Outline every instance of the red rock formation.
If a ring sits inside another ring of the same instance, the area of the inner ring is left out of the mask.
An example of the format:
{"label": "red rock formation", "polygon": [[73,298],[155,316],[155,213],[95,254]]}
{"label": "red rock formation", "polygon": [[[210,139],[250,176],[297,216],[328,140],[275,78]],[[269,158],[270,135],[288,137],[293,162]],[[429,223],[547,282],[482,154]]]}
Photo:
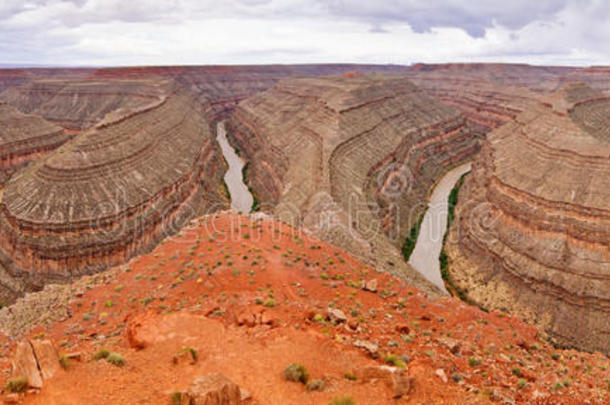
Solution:
{"label": "red rock formation", "polygon": [[513,120],[489,134],[459,197],[458,216],[448,248],[451,277],[468,298],[486,307],[505,308],[543,327],[562,344],[610,353],[610,145],[607,132],[607,120],[610,103],[597,93],[583,85],[571,85],[548,97],[544,104],[533,105]]}
{"label": "red rock formation", "polygon": [[66,144],[42,160],[13,176],[6,186],[0,204],[0,235],[3,270],[0,274],[3,302],[9,301],[24,290],[35,289],[50,281],[64,280],[122,262],[150,247],[164,236],[177,230],[182,222],[212,205],[217,209],[226,208],[226,197],[222,194],[220,178],[224,165],[208,127],[191,97],[177,93],[171,93],[142,108],[114,114]]}

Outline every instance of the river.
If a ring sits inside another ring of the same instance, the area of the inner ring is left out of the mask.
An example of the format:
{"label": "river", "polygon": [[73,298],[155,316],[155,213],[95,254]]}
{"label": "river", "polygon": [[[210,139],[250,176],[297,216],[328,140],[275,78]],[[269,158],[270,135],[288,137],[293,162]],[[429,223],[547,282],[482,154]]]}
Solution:
{"label": "river", "polygon": [[220,145],[224,157],[228,164],[229,168],[224,176],[224,180],[230,193],[231,203],[231,208],[236,211],[244,213],[250,213],[253,202],[253,197],[245,183],[243,177],[243,168],[246,164],[237,154],[233,147],[229,144],[226,133],[224,122],[220,122],[217,126],[217,140]]}
{"label": "river", "polygon": [[441,290],[446,291],[440,272],[440,267],[439,256],[442,249],[443,238],[446,231],[447,224],[448,204],[448,198],[451,191],[462,175],[471,169],[471,163],[466,163],[455,168],[446,173],[436,185],[430,197],[427,210],[424,216],[416,243],[415,247],[410,257],[409,264],[423,275],[427,279],[439,287]]}

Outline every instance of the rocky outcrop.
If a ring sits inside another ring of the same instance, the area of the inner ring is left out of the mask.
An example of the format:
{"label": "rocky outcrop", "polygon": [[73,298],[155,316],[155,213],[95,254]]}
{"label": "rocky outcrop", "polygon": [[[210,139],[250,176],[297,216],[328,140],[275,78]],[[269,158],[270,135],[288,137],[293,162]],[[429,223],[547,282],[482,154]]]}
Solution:
{"label": "rocky outcrop", "polygon": [[8,103],[23,112],[40,116],[66,128],[80,130],[88,128],[99,122],[108,113],[122,109],[128,110],[140,108],[149,104],[160,97],[168,89],[168,83],[158,80],[99,80],[65,79],[50,79],[34,80],[19,86],[9,88],[0,94],[0,100]]}
{"label": "rocky outcrop", "polygon": [[197,377],[185,393],[182,393],[180,405],[237,405],[242,404],[240,388],[239,386],[223,375],[216,373],[213,374]]}
{"label": "rocky outcrop", "polygon": [[0,281],[3,304],[25,291],[38,289],[48,282],[63,281],[123,262],[153,245],[166,235],[177,231],[183,222],[202,213],[206,208],[223,209],[227,202],[220,185],[224,165],[207,123],[192,98],[178,92],[172,92],[139,109],[115,112],[91,129],[83,133],[39,161],[13,176],[4,189],[0,206]]}
{"label": "rocky outcrop", "polygon": [[457,215],[446,249],[449,255],[451,279],[471,300],[484,306],[507,309],[541,326],[564,345],[610,352],[610,147],[607,134],[608,103],[601,94],[581,84],[572,84],[547,97],[544,103],[534,105],[503,126],[489,134],[459,196]]}
{"label": "rocky outcrop", "polygon": [[62,128],[36,116],[23,114],[9,105],[0,102],[0,184],[5,182],[18,168],[31,161],[41,157],[60,146],[70,139],[70,135]]}
{"label": "rocky outcrop", "polygon": [[478,149],[476,138],[467,126],[465,117],[456,109],[433,100],[404,78],[350,75],[320,78],[284,80],[269,90],[242,101],[227,122],[229,137],[249,162],[247,180],[264,207],[289,223],[301,223],[322,237],[362,257],[374,258],[376,265],[434,291],[421,276],[405,264],[397,248],[423,208],[427,192],[440,173],[472,156]]}
{"label": "rocky outcrop", "polygon": [[26,340],[22,341],[17,344],[12,362],[12,374],[14,378],[24,378],[27,382],[28,386],[34,388],[42,388],[43,381],[52,377],[60,370],[59,357],[55,348],[50,340],[35,340]]}

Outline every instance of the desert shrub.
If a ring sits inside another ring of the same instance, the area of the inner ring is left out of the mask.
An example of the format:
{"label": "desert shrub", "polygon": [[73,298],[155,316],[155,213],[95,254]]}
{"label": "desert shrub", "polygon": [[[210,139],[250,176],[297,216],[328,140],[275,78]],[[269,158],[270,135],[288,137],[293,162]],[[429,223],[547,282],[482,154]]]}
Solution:
{"label": "desert shrub", "polygon": [[182,393],[177,391],[171,394],[171,404],[174,405],[181,405],[182,401]]}
{"label": "desert shrub", "polygon": [[270,298],[266,300],[263,305],[266,307],[274,307],[276,304],[275,300],[272,298]]}
{"label": "desert shrub", "polygon": [[525,379],[519,379],[519,382],[518,380],[517,386],[521,389],[522,389],[526,387],[527,383]]}
{"label": "desert shrub", "polygon": [[356,404],[352,397],[346,396],[348,397],[337,397],[332,400],[329,404],[330,405],[356,405]]}
{"label": "desert shrub", "polygon": [[59,362],[62,368],[67,369],[70,367],[70,359],[67,357],[68,356],[64,354],[59,357]]}
{"label": "desert shrub", "polygon": [[307,391],[320,391],[324,390],[325,386],[325,382],[323,380],[319,379],[314,379],[307,382],[306,387]]}
{"label": "desert shrub", "polygon": [[512,367],[512,372],[515,376],[519,377],[523,377],[523,374],[520,368],[516,367],[514,367],[513,369]]}
{"label": "desert shrub", "polygon": [[406,363],[401,359],[397,356],[393,354],[386,354],[383,359],[386,363],[394,366],[400,368],[406,368]]}
{"label": "desert shrub", "polygon": [[110,352],[106,349],[103,348],[99,350],[93,355],[94,360],[106,359],[109,356]]}
{"label": "desert shrub", "polygon": [[354,372],[346,372],[344,375],[344,376],[347,380],[354,381],[358,378]]}
{"label": "desert shrub", "polygon": [[15,393],[23,392],[27,389],[28,385],[27,379],[23,377],[17,377],[8,380],[5,386],[5,389],[10,392]]}
{"label": "desert shrub", "polygon": [[284,371],[284,375],[287,380],[296,382],[300,382],[306,384],[309,378],[309,374],[306,368],[302,365],[298,363],[291,363]]}
{"label": "desert shrub", "polygon": [[469,360],[469,364],[472,368],[473,367],[477,366],[481,364],[481,362],[478,358],[474,357],[470,357]]}
{"label": "desert shrub", "polygon": [[107,362],[116,366],[121,367],[125,365],[126,361],[122,355],[118,353],[114,352],[110,352],[106,358]]}
{"label": "desert shrub", "polygon": [[196,362],[198,358],[197,350],[189,346],[185,346],[180,350],[178,354],[186,353],[190,353],[189,354],[194,362]]}

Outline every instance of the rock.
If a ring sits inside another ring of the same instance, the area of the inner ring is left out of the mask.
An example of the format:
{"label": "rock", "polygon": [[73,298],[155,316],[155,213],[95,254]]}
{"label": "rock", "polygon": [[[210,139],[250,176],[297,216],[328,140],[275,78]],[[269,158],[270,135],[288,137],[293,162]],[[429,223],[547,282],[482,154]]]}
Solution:
{"label": "rock", "polygon": [[50,340],[31,340],[32,349],[33,348],[41,375],[43,379],[51,378],[60,368],[58,353]]}
{"label": "rock", "polygon": [[408,394],[412,388],[413,382],[413,377],[408,376],[407,370],[388,366],[367,366],[356,370],[356,375],[358,380],[365,383],[375,380],[379,380],[385,383],[388,387],[392,389],[394,398],[399,398]]}
{"label": "rock", "polygon": [[444,382],[442,383],[447,383],[448,381],[447,375],[446,374],[443,369],[437,369],[436,371],[435,369],[435,374]]}
{"label": "rock", "polygon": [[215,373],[213,374],[197,377],[193,382],[186,392],[182,394],[182,405],[239,405],[241,401],[241,391],[239,386],[223,375]]}
{"label": "rock", "polygon": [[327,314],[330,321],[334,323],[342,323],[347,321],[347,317],[344,313],[344,312],[339,309],[333,308],[328,308],[327,310]]}
{"label": "rock", "polygon": [[249,391],[241,387],[240,388],[240,401],[247,401],[251,399],[252,397]]}
{"label": "rock", "polygon": [[461,343],[459,340],[443,337],[437,339],[438,343],[446,347],[453,354],[458,354],[460,351],[461,347]]}
{"label": "rock", "polygon": [[408,325],[404,324],[400,324],[395,327],[396,332],[403,334],[408,334],[410,333],[410,329]]}
{"label": "rock", "polygon": [[72,353],[67,353],[66,356],[68,359],[80,362],[82,361],[82,352],[70,352]]}
{"label": "rock", "polygon": [[377,279],[373,279],[366,281],[363,285],[363,289],[366,291],[374,292],[378,292],[377,291],[378,284]]}
{"label": "rock", "polygon": [[15,393],[9,393],[11,394],[7,394],[2,397],[3,403],[3,404],[8,405],[13,404],[17,404],[21,402],[21,397],[19,394]]}
{"label": "rock", "polygon": [[359,340],[361,339],[353,341],[353,346],[358,348],[363,349],[370,355],[374,358],[377,358],[379,353],[378,352],[379,348],[377,344],[366,340]]}
{"label": "rock", "polygon": [[12,373],[13,377],[22,377],[26,379],[30,387],[38,388],[42,388],[43,384],[42,377],[40,373],[34,352],[31,344],[27,341],[22,341],[17,345],[12,363]]}

